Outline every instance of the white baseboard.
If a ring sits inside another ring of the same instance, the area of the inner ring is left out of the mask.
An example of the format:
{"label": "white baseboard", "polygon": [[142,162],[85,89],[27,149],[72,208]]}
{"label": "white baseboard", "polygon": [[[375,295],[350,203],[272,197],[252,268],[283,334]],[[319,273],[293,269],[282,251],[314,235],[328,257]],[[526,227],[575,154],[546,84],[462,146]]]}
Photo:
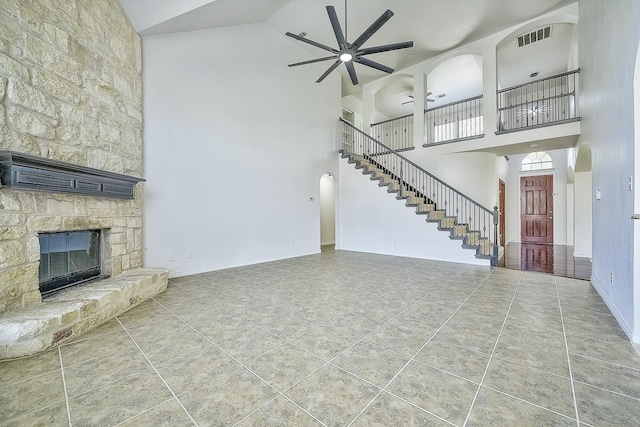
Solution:
{"label": "white baseboard", "polygon": [[179,270],[169,272],[169,278],[174,278],[215,271],[226,269],[246,266],[251,265],[282,260],[317,254],[321,251],[320,250],[307,253],[297,254],[293,256],[274,258],[270,258],[241,263],[234,263],[219,265],[202,267],[193,269]]}
{"label": "white baseboard", "polygon": [[597,292],[610,310],[620,325],[624,332],[629,338],[632,342],[636,343],[640,343],[640,333],[634,333],[633,328],[629,326],[623,317],[616,308],[615,306],[605,293],[602,287],[592,275],[590,280],[592,285]]}

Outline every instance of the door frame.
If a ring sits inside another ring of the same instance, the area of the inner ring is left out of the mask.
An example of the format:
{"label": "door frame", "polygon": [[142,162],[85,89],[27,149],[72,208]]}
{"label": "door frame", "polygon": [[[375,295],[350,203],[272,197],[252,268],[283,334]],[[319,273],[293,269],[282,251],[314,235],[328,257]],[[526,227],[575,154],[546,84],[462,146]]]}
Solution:
{"label": "door frame", "polygon": [[[533,171],[528,171],[525,173],[520,173],[519,178],[519,188],[520,206],[519,210],[520,232],[520,243],[536,243],[534,242],[524,242],[523,235],[523,218],[524,214],[523,211],[522,179],[525,178],[537,176],[550,176],[552,185],[552,190],[550,196],[550,204],[548,203],[550,207],[550,214],[554,216],[553,210],[554,206],[553,192],[556,184],[555,181],[555,169],[544,169],[530,173]],[[541,242],[538,244],[553,244],[555,240],[555,222],[552,217],[551,232],[551,242],[545,243]]]}

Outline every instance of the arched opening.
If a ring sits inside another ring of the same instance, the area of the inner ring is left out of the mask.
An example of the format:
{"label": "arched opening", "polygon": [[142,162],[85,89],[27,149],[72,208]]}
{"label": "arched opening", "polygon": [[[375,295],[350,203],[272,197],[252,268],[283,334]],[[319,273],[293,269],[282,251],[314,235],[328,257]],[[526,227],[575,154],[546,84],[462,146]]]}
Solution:
{"label": "arched opening", "polygon": [[498,127],[498,131],[503,132],[530,127],[543,126],[552,123],[574,119],[577,115],[575,91],[577,83],[576,70],[576,61],[577,51],[575,42],[577,35],[576,16],[552,16],[526,24],[505,37],[496,47]]}
{"label": "arched opening", "polygon": [[335,212],[335,198],[336,194],[335,189],[335,177],[332,173],[326,172],[320,179],[320,232],[321,250],[333,250],[335,246],[336,227]]}
{"label": "arched opening", "polygon": [[[591,147],[588,144],[584,143],[578,147],[578,152],[576,158],[574,176],[574,257],[592,258],[592,193]],[[595,198],[597,202],[600,198],[596,191]]]}
{"label": "arched opening", "polygon": [[428,73],[426,79],[425,102],[425,143],[430,144],[480,137],[484,134],[483,93],[483,73],[482,56],[473,54],[462,54],[448,59],[439,64]]}

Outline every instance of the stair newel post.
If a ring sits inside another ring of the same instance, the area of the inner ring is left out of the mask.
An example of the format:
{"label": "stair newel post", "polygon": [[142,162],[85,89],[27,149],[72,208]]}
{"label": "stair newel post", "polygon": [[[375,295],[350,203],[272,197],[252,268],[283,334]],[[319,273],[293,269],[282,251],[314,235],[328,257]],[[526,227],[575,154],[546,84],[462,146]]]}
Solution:
{"label": "stair newel post", "polygon": [[403,162],[401,159],[400,161],[399,178],[398,183],[399,181],[400,195],[402,195],[403,177]]}
{"label": "stair newel post", "polygon": [[493,255],[491,261],[491,266],[497,266],[498,262],[498,234],[499,214],[498,207],[494,206],[493,214],[494,236]]}

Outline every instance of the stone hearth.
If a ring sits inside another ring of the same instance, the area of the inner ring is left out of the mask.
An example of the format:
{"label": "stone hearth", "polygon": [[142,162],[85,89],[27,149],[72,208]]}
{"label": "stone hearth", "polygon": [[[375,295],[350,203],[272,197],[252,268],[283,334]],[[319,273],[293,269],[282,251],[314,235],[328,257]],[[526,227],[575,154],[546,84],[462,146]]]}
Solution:
{"label": "stone hearth", "polygon": [[47,299],[42,303],[32,307],[0,314],[0,359],[14,358],[35,354],[68,341],[122,313],[165,290],[167,286],[168,274],[166,270],[158,269],[139,268],[127,271],[115,277],[67,289]]}

